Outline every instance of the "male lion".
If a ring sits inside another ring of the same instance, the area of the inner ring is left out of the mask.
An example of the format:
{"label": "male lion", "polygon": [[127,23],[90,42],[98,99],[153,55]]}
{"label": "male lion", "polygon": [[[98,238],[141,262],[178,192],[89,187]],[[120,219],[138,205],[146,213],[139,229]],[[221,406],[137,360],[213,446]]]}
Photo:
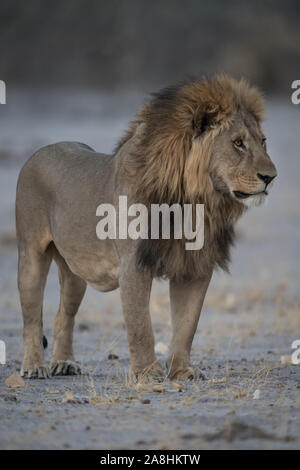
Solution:
{"label": "male lion", "polygon": [[[19,257],[19,273],[18,282],[24,321],[24,356],[21,375],[31,378],[44,378],[50,375],[80,374],[80,368],[74,359],[72,344],[74,318],[85,292],[87,283],[101,291],[120,290],[130,350],[131,374],[135,379],[160,380],[165,374],[155,356],[153,335],[149,311],[149,301],[152,279],[159,276],[169,279],[173,334],[167,366],[169,378],[179,380],[192,379],[202,375],[190,366],[190,351],[205,295],[214,269],[218,266],[226,270],[229,259],[229,251],[234,239],[234,224],[249,205],[262,203],[276,174],[276,170],[266,151],[266,140],[260,126],[263,116],[263,101],[258,91],[243,80],[238,81],[226,75],[219,75],[212,78],[191,82],[159,92],[142,108],[113,155],[100,154],[84,144],[71,142],[59,143],[42,148],[31,157],[21,171],[17,188],[16,217]],[[119,195],[126,195],[129,202],[181,204],[203,203],[205,208],[204,247],[197,251],[186,251],[184,239],[156,240],[107,239],[99,240],[96,235],[96,208],[102,203],[117,204]],[[53,353],[49,371],[43,359],[42,305],[44,288],[50,264],[53,258],[58,265],[60,285],[60,306],[55,322]]]}

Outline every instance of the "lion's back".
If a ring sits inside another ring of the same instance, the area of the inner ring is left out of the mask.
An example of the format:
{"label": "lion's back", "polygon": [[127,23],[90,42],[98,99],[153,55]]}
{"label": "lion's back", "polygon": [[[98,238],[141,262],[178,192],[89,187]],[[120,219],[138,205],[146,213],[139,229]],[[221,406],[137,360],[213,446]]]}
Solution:
{"label": "lion's back", "polygon": [[[21,170],[19,175],[16,196],[16,215],[17,229],[21,230],[23,221],[28,227],[29,221],[39,218],[46,219],[40,224],[49,225],[52,212],[57,203],[62,203],[66,206],[76,205],[76,201],[86,199],[90,196],[90,201],[97,197],[97,188],[106,187],[113,171],[111,156],[97,153],[92,148],[85,144],[77,142],[59,142],[41,148],[30,157]],[[106,190],[110,193],[110,188]]]}

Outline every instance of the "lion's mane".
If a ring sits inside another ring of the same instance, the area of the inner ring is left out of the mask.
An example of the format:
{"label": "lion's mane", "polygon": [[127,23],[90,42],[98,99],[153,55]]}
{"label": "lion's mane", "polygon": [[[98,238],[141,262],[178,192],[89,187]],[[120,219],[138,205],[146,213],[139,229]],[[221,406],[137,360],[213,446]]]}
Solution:
{"label": "lion's mane", "polygon": [[132,191],[136,201],[146,204],[156,203],[205,204],[205,236],[204,247],[199,251],[188,251],[184,249],[185,240],[140,240],[137,252],[137,261],[142,268],[151,270],[153,276],[182,280],[198,279],[217,266],[227,270],[230,257],[230,247],[234,241],[234,224],[244,211],[244,207],[227,194],[215,190],[210,175],[214,174],[214,163],[211,150],[213,141],[218,134],[230,126],[236,112],[241,110],[251,114],[259,122],[263,120],[264,104],[260,93],[243,79],[238,81],[227,75],[221,74],[208,79],[193,81],[165,89],[154,95],[152,99],[144,105],[118,145],[116,152],[134,135],[138,126],[143,125],[141,135],[132,152],[126,156],[122,165],[131,183]]}

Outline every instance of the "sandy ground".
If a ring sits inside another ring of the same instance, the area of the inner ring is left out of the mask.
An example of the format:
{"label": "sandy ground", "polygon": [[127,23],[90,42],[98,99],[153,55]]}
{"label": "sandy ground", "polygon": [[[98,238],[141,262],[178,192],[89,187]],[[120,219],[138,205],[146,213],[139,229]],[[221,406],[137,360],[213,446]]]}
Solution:
{"label": "sandy ground", "polygon": [[[78,100],[60,103],[58,110],[41,96],[35,99],[35,107],[31,110],[29,96],[15,94],[5,116],[1,107],[0,226],[0,339],[5,341],[7,349],[7,364],[0,367],[0,449],[296,449],[300,447],[300,365],[283,365],[280,357],[291,355],[291,343],[300,337],[299,250],[300,246],[299,163],[299,108],[280,103],[271,103],[265,128],[269,144],[269,152],[277,165],[280,176],[265,206],[251,210],[238,225],[239,242],[234,250],[230,276],[223,273],[215,273],[207,296],[193,348],[192,361],[208,376],[206,381],[186,383],[180,388],[166,380],[159,391],[129,387],[127,378],[129,357],[118,291],[107,294],[98,293],[89,288],[78,314],[74,339],[76,356],[84,368],[84,375],[76,377],[62,377],[41,381],[27,381],[24,388],[7,388],[5,378],[20,367],[22,356],[22,321],[16,285],[16,270],[17,256],[14,235],[14,195],[17,175],[23,160],[38,146],[62,139],[73,139],[84,141],[100,150],[110,151],[133,110],[127,103],[140,103],[140,97],[124,97],[126,112],[120,115],[115,111],[107,112],[109,98],[77,95]],[[167,283],[155,283],[151,306],[156,341],[167,345],[170,338],[170,322]],[[44,317],[45,332],[50,343],[45,358],[50,359],[53,323],[58,304],[58,285],[55,265],[50,272],[45,296]],[[163,364],[167,355],[157,354]],[[119,359],[109,360],[109,354],[115,354]]]}

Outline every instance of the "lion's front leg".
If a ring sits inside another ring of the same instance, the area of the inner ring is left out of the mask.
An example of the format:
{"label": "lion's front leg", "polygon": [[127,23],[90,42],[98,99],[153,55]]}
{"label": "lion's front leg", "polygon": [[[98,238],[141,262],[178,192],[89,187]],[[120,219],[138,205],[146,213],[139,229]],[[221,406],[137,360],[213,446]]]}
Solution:
{"label": "lion's front leg", "polygon": [[122,304],[126,327],[130,353],[131,377],[132,379],[146,382],[154,380],[161,381],[164,377],[163,370],[156,358],[154,350],[154,340],[149,309],[149,304],[152,282],[152,278],[150,274],[140,271],[137,266],[135,254],[122,256],[120,272],[120,288]]}
{"label": "lion's front leg", "polygon": [[173,380],[183,380],[200,378],[204,378],[200,371],[193,369],[190,365],[190,354],[192,343],[197,327],[203,303],[208,286],[213,272],[210,272],[205,279],[187,282],[180,282],[170,281],[170,294],[172,321],[172,329],[173,331],[169,357],[167,362],[168,370],[168,377]]}

